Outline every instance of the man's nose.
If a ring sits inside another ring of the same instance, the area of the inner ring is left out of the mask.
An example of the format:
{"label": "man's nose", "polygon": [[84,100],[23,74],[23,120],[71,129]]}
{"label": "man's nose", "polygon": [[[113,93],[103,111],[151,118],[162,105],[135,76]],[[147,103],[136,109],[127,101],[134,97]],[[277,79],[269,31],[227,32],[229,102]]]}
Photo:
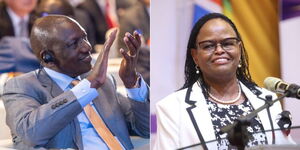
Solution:
{"label": "man's nose", "polygon": [[92,47],[88,40],[84,40],[86,39],[82,40],[81,45],[81,51],[85,52],[90,51],[92,51]]}

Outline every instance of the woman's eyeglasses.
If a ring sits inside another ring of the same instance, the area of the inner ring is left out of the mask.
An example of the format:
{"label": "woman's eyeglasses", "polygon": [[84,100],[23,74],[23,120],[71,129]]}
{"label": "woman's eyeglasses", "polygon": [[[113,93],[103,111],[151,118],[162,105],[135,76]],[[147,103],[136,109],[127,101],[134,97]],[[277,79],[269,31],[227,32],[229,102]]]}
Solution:
{"label": "woman's eyeglasses", "polygon": [[235,37],[230,37],[232,38],[227,38],[222,40],[219,42],[212,40],[202,41],[198,43],[198,49],[202,50],[206,52],[211,52],[215,51],[218,45],[220,45],[223,50],[229,51],[235,49],[238,45],[240,41],[239,39]]}

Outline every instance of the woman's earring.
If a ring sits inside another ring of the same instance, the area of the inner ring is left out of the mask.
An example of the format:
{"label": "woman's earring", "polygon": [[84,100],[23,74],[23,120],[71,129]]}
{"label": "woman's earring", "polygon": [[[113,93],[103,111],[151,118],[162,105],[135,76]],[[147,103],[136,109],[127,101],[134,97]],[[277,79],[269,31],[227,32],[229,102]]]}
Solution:
{"label": "woman's earring", "polygon": [[240,62],[238,65],[238,68],[241,68],[242,66]]}
{"label": "woman's earring", "polygon": [[196,72],[197,75],[198,73],[199,75],[200,71],[197,65],[195,66]]}

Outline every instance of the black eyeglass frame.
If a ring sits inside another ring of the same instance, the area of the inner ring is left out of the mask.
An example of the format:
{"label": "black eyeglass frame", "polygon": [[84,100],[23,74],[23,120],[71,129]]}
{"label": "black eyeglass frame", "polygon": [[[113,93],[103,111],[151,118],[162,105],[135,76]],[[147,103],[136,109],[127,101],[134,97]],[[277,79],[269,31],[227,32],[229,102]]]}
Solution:
{"label": "black eyeglass frame", "polygon": [[[235,37],[228,37],[230,38],[226,38],[220,41],[212,40],[207,40],[198,42],[196,46],[197,49],[200,50],[207,52],[212,52],[216,50],[217,46],[219,46],[220,45],[223,50],[228,51],[229,51],[237,47],[241,41],[239,38]],[[202,44],[206,44],[207,45],[205,45]],[[203,46],[202,46],[200,45],[204,45]]]}

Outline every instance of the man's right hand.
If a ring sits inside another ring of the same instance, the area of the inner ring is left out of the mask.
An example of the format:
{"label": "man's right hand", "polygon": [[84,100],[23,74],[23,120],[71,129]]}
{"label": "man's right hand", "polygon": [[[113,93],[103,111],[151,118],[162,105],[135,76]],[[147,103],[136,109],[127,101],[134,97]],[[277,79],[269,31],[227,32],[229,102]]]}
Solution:
{"label": "man's right hand", "polygon": [[116,37],[117,31],[117,29],[115,29],[109,36],[108,40],[104,43],[104,48],[99,54],[95,64],[90,74],[87,78],[91,83],[91,88],[98,88],[102,85],[103,85],[106,79],[108,63],[109,53],[111,47]]}

